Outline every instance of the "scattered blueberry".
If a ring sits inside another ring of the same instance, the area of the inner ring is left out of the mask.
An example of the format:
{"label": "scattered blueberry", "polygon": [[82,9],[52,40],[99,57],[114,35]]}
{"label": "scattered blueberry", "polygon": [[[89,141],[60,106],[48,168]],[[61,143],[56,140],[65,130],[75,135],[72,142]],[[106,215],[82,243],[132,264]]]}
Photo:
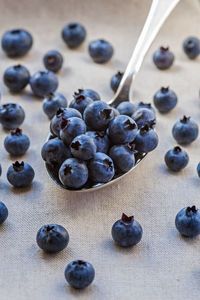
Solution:
{"label": "scattered blueberry", "polygon": [[72,262],[68,264],[65,270],[65,277],[67,281],[72,287],[77,289],[81,289],[85,288],[91,284],[94,279],[95,275],[95,271],[92,265],[88,262],[81,260],[75,260],[77,261],[72,261]]}
{"label": "scattered blueberry", "polygon": [[93,130],[101,131],[106,129],[108,126],[110,122],[114,117],[114,112],[112,108],[106,103],[102,101],[95,101],[86,107],[85,111],[83,116],[87,126]]}
{"label": "scattered blueberry", "polygon": [[137,125],[133,119],[125,115],[120,115],[116,117],[115,118],[110,124],[109,127],[109,137],[114,144],[122,144],[131,142],[135,139],[137,132]]}
{"label": "scattered blueberry", "polygon": [[44,65],[47,70],[51,71],[56,73],[57,72],[62,68],[63,62],[63,57],[59,51],[55,50],[49,50],[45,55],[43,59]]}
{"label": "scattered blueberry", "polygon": [[200,163],[198,163],[197,168],[197,172],[199,178],[200,176]]}
{"label": "scattered blueberry", "polygon": [[89,174],[90,179],[94,182],[99,183],[105,183],[109,181],[113,178],[115,172],[114,167],[113,161],[112,160],[109,156],[104,153],[97,152],[96,154],[95,152],[94,158],[90,160],[88,164]]}
{"label": "scattered blueberry", "polygon": [[23,109],[19,104],[13,103],[8,103],[6,104],[2,104],[4,105],[0,106],[0,122],[4,128],[9,129],[13,129],[19,127],[23,122],[25,118],[25,113]]}
{"label": "scattered blueberry", "polygon": [[41,152],[42,157],[45,162],[52,165],[58,165],[60,166],[67,158],[71,157],[70,149],[63,143],[63,141],[57,138],[55,138],[47,141],[43,146]]}
{"label": "scattered blueberry", "polygon": [[112,235],[113,239],[119,246],[124,247],[128,247],[133,246],[137,244],[141,241],[143,232],[141,225],[135,220],[133,216],[128,217],[127,215],[123,213],[122,218],[114,223],[112,227]]}
{"label": "scattered blueberry", "polygon": [[3,37],[2,38],[2,48],[9,57],[17,57],[24,56],[31,48],[33,43],[33,39],[30,33],[22,29],[13,29],[15,30],[10,30],[4,33]]}
{"label": "scattered blueberry", "polygon": [[183,49],[185,53],[188,57],[188,58],[193,59],[195,59],[200,53],[200,40],[198,38],[194,37],[189,37],[184,41],[183,45]]}
{"label": "scattered blueberry", "polygon": [[107,135],[104,131],[88,131],[87,130],[86,135],[90,136],[93,140],[97,148],[97,150],[95,151],[100,152],[107,153],[110,145],[110,143],[109,139]]}
{"label": "scattered blueberry", "polygon": [[126,115],[130,117],[131,117],[136,110],[136,108],[134,104],[128,101],[123,101],[125,102],[121,102],[117,107],[117,109],[121,115]]}
{"label": "scattered blueberry", "polygon": [[77,136],[85,133],[86,131],[86,127],[85,123],[82,119],[75,117],[73,117],[68,119],[62,118],[62,120],[60,126],[60,137],[62,140],[66,145],[70,145],[73,139]]}
{"label": "scattered blueberry", "polygon": [[114,52],[112,45],[109,42],[102,39],[98,40],[95,40],[91,42],[90,43],[88,49],[91,57],[95,63],[105,63],[109,61],[112,57]]}
{"label": "scattered blueberry", "polygon": [[70,158],[66,160],[65,160],[61,166],[59,170],[59,178],[62,184],[67,187],[70,188],[78,189],[80,188],[87,182],[88,178],[88,169],[86,163],[75,158]]}
{"label": "scattered blueberry", "polygon": [[62,119],[63,118],[67,119],[73,117],[81,118],[82,120],[82,116],[80,112],[72,108],[59,108],[52,120],[51,121],[50,126],[50,130],[52,134],[59,137],[60,127],[60,126]]}
{"label": "scattered blueberry", "polygon": [[165,162],[168,168],[173,171],[176,172],[180,171],[181,170],[186,167],[189,161],[189,157],[185,150],[182,149],[178,146],[174,147],[174,148],[169,150],[165,155]]}
{"label": "scattered blueberry", "polygon": [[177,215],[176,214],[175,223],[176,227],[180,234],[186,237],[195,237],[200,234],[200,211],[194,206],[190,207],[186,207],[179,211]]}
{"label": "scattered blueberry", "polygon": [[62,94],[58,93],[51,93],[46,97],[44,98],[43,103],[43,110],[45,114],[50,118],[48,119],[52,119],[59,109],[59,108],[63,108],[67,107],[67,100]]}
{"label": "scattered blueberry", "polygon": [[76,95],[83,95],[83,96],[91,98],[93,101],[99,101],[101,99],[99,94],[95,91],[91,89],[78,89],[78,92],[73,93]]}
{"label": "scattered blueberry", "polygon": [[71,152],[73,156],[82,160],[88,160],[94,157],[94,155],[96,152],[97,147],[96,146],[93,139],[89,136],[85,134],[83,134],[74,138],[70,146]]}
{"label": "scattered blueberry", "polygon": [[35,175],[35,173],[33,169],[28,163],[20,162],[17,161],[11,165],[8,169],[7,174],[7,178],[10,184],[14,186],[15,187],[25,187],[29,186],[32,182]]}
{"label": "scattered blueberry", "polygon": [[37,233],[36,240],[39,247],[46,252],[50,253],[54,253],[59,252],[66,248],[69,242],[69,236],[68,232],[63,226],[56,224],[50,224],[46,225],[43,225],[39,230]]}
{"label": "scattered blueberry", "polygon": [[176,106],[177,102],[177,96],[173,90],[169,89],[169,87],[166,88],[162,87],[161,88],[161,89],[156,92],[153,99],[155,107],[159,110],[160,113],[166,113],[170,111]]}
{"label": "scattered blueberry", "polygon": [[119,71],[117,73],[112,76],[110,83],[111,89],[115,92],[116,92],[120,84],[122,78],[124,74],[125,73],[123,73]]}
{"label": "scattered blueberry", "polygon": [[15,156],[20,156],[24,154],[28,149],[30,145],[30,141],[27,135],[24,134],[21,129],[18,128],[10,132],[10,134],[8,134],[4,141],[4,146],[7,152]]}
{"label": "scattered blueberry", "polygon": [[134,152],[135,154],[134,146],[132,149],[132,146],[128,144],[129,145],[115,145],[111,147],[109,151],[109,155],[112,159],[114,163],[116,168],[119,169],[120,172],[125,173],[129,171],[135,164],[135,157]]}
{"label": "scattered blueberry", "polygon": [[198,127],[197,123],[194,121],[189,117],[184,116],[183,118],[175,123],[172,130],[172,134],[175,140],[180,144],[187,145],[191,143],[195,140],[197,139],[199,130]]}
{"label": "scattered blueberry", "polygon": [[153,60],[155,64],[158,69],[163,70],[168,69],[172,65],[174,60],[174,56],[172,52],[171,51],[170,52],[168,46],[167,48],[163,47],[161,47],[154,53],[153,58]]}
{"label": "scattered blueberry", "polygon": [[84,111],[89,104],[93,103],[93,100],[90,98],[81,94],[76,95],[75,93],[74,98],[71,102],[69,106],[71,108],[77,109],[82,115]]}
{"label": "scattered blueberry", "polygon": [[16,66],[12,66],[6,69],[4,73],[3,78],[5,84],[11,92],[17,93],[20,92],[28,85],[30,77],[30,74],[28,70],[25,66],[19,65],[14,65]]}
{"label": "scattered blueberry", "polygon": [[154,150],[157,147],[158,143],[158,136],[156,132],[147,124],[145,125],[139,129],[135,138],[134,142],[136,150],[141,153],[147,153]]}
{"label": "scattered blueberry", "polygon": [[0,201],[0,224],[1,224],[7,219],[8,215],[8,210],[6,206],[3,202]]}
{"label": "scattered blueberry", "polygon": [[69,48],[75,48],[81,45],[85,39],[86,37],[86,31],[83,25],[82,25],[78,23],[69,23],[63,28],[62,33],[62,38]]}
{"label": "scattered blueberry", "polygon": [[34,94],[39,97],[44,97],[50,94],[51,93],[55,92],[58,86],[58,81],[57,77],[54,73],[54,72],[49,71],[43,72],[45,71],[37,71],[32,77],[31,75],[30,82],[31,88]]}
{"label": "scattered blueberry", "polygon": [[136,123],[139,129],[146,124],[152,125],[154,126],[156,121],[156,117],[154,112],[150,109],[146,108],[140,108],[134,112],[132,116],[132,117]]}

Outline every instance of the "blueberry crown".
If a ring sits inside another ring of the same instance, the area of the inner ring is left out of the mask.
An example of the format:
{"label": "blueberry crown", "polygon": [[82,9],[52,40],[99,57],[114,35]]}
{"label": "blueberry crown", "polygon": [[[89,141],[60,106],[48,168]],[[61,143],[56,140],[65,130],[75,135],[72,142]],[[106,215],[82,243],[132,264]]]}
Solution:
{"label": "blueberry crown", "polygon": [[139,102],[138,106],[141,108],[142,107],[151,109],[152,106],[151,103],[145,103],[141,101],[142,102]]}
{"label": "blueberry crown", "polygon": [[190,119],[190,117],[186,117],[185,114],[182,119],[180,121],[183,123],[187,123]]}
{"label": "blueberry crown", "polygon": [[71,144],[71,148],[72,148],[78,151],[81,145],[82,144],[78,141],[73,142]]}
{"label": "blueberry crown", "polygon": [[161,89],[160,89],[162,93],[167,93],[169,90],[169,86],[167,87],[161,87]]}
{"label": "blueberry crown", "polygon": [[81,94],[76,94],[78,95],[74,95],[75,101],[78,103],[80,103],[86,99],[86,97],[85,96]]}
{"label": "blueberry crown", "polygon": [[72,173],[72,167],[70,165],[66,165],[64,169],[64,175],[67,175]]}
{"label": "blueberry crown", "polygon": [[195,205],[191,206],[193,207],[187,207],[186,210],[186,215],[189,216],[191,212],[192,213],[197,213],[197,209]]}
{"label": "blueberry crown", "polygon": [[63,116],[60,124],[61,129],[65,128],[68,124],[69,122],[70,121],[65,118]]}
{"label": "blueberry crown", "polygon": [[14,129],[16,130],[11,130],[10,134],[11,132],[11,135],[15,135],[19,136],[22,135],[22,130],[19,128]]}
{"label": "blueberry crown", "polygon": [[58,117],[63,114],[64,110],[65,109],[59,108],[56,113],[57,118]]}
{"label": "blueberry crown", "polygon": [[116,76],[119,78],[123,78],[121,77],[125,74],[123,72],[119,71],[116,73]]}
{"label": "blueberry crown", "polygon": [[13,168],[16,172],[21,171],[24,167],[24,162],[22,161],[23,162],[15,161],[17,162],[13,163]]}
{"label": "blueberry crown", "polygon": [[112,110],[112,108],[105,108],[107,109],[103,109],[103,110],[99,112],[100,119],[108,119],[109,120],[111,116]]}
{"label": "blueberry crown", "polygon": [[160,51],[164,53],[168,51],[169,51],[169,47],[165,47],[161,46],[160,49]]}
{"label": "blueberry crown", "polygon": [[134,142],[131,143],[128,143],[127,146],[129,150],[136,154],[137,153],[139,152],[135,149],[136,146]]}
{"label": "blueberry crown", "polygon": [[174,147],[173,152],[176,154],[180,153],[182,150],[179,146],[175,146],[177,147]]}
{"label": "blueberry crown", "polygon": [[103,137],[107,134],[103,131],[96,131],[95,133],[95,137],[98,138],[105,138]]}
{"label": "blueberry crown", "polygon": [[124,128],[127,130],[132,130],[136,128],[136,126],[135,122],[132,122],[132,121],[128,119],[128,121],[127,119],[124,123]]}
{"label": "blueberry crown", "polygon": [[129,217],[124,213],[123,212],[121,219],[124,223],[132,223],[134,220],[134,216],[129,216]]}
{"label": "blueberry crown", "polygon": [[81,93],[85,90],[81,89],[78,89],[78,92],[74,92],[74,96],[79,96],[77,95],[83,94]]}
{"label": "blueberry crown", "polygon": [[112,170],[113,168],[113,166],[112,161],[106,158],[106,159],[103,160],[103,161],[104,167],[105,165],[108,169]]}
{"label": "blueberry crown", "polygon": [[[47,97],[48,100],[52,100],[55,96],[56,95],[52,92],[50,92]],[[58,112],[58,111],[57,110],[57,112]]]}

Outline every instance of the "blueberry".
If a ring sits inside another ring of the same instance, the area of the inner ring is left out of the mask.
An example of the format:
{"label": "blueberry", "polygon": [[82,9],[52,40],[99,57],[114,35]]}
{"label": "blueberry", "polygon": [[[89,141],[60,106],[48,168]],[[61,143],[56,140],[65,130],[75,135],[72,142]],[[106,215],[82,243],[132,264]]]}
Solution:
{"label": "blueberry", "polygon": [[112,235],[113,239],[119,246],[124,247],[128,247],[133,246],[137,244],[141,241],[143,232],[141,225],[135,220],[133,216],[128,217],[127,215],[123,213],[122,218],[114,223],[112,227]]}
{"label": "blueberry", "polygon": [[95,152],[94,158],[89,161],[88,167],[89,173],[89,177],[93,182],[100,183],[105,183],[109,181],[113,178],[115,172],[114,167],[113,161],[112,160],[109,156],[104,153],[97,152],[96,154]]}
{"label": "blueberry", "polygon": [[2,38],[2,48],[9,57],[17,57],[24,56],[31,48],[33,43],[33,39],[30,33],[22,29],[15,29],[13,30],[12,30],[5,32]]}
{"label": "blueberry", "polygon": [[46,252],[50,253],[54,253],[59,252],[66,248],[69,242],[69,236],[68,232],[63,226],[55,224],[50,224],[46,225],[43,225],[39,230],[37,233],[36,240],[39,247]]}
{"label": "blueberry", "polygon": [[51,71],[56,73],[57,72],[62,68],[63,62],[63,57],[59,51],[55,50],[49,50],[45,55],[43,59],[44,65],[47,70]]}
{"label": "blueberry", "polygon": [[136,137],[134,141],[136,150],[140,152],[141,153],[147,153],[154,150],[157,147],[158,143],[158,136],[154,130],[147,124],[142,127],[141,127],[137,133]]}
{"label": "blueberry", "polygon": [[91,42],[90,43],[88,49],[91,57],[95,63],[105,63],[109,61],[112,57],[114,52],[113,47],[109,42],[102,39],[98,39]]}
{"label": "blueberry", "polygon": [[200,163],[198,163],[197,168],[197,172],[199,178],[200,176]]}
{"label": "blueberry", "polygon": [[37,71],[32,77],[31,75],[30,82],[31,88],[34,94],[39,97],[44,97],[50,94],[51,93],[55,92],[58,86],[58,81],[57,77],[53,72],[49,71],[46,72],[42,71]]}
{"label": "blueberry", "polygon": [[54,138],[47,141],[43,146],[41,152],[42,157],[45,162],[52,165],[58,165],[60,166],[67,158],[71,157],[70,149],[59,139],[58,138]]}
{"label": "blueberry", "polygon": [[133,150],[132,147],[132,146],[128,144],[128,145],[113,145],[109,151],[109,155],[112,159],[115,165],[119,170],[120,172],[125,173],[129,171],[135,164],[134,148]]}
{"label": "blueberry", "polygon": [[65,160],[61,166],[59,170],[59,178],[62,184],[67,187],[70,188],[78,189],[80,188],[87,182],[88,178],[88,169],[86,163],[78,159],[74,158],[70,158],[66,160]]}
{"label": "blueberry", "polygon": [[136,110],[136,109],[135,105],[131,103],[128,101],[123,101],[125,102],[121,102],[117,107],[117,109],[121,115],[126,115],[131,117]]}
{"label": "blueberry", "polygon": [[4,73],[3,78],[5,84],[11,92],[17,93],[20,92],[28,85],[30,77],[30,74],[28,70],[25,66],[19,65],[14,65],[16,66],[12,66],[6,69]]}
{"label": "blueberry", "polygon": [[72,262],[68,264],[65,270],[65,277],[67,281],[72,287],[77,289],[81,289],[85,288],[91,284],[94,279],[95,275],[95,271],[92,265],[88,262],[81,260],[75,260],[77,261],[72,261]]}
{"label": "blueberry", "polygon": [[62,120],[60,126],[60,137],[66,145],[70,145],[73,139],[77,136],[85,133],[86,131],[86,127],[85,123],[82,119],[75,117],[73,117],[68,119],[62,118]]}
{"label": "blueberry", "polygon": [[3,202],[0,201],[0,224],[1,224],[7,219],[8,215],[8,210],[6,206]]}
{"label": "blueberry", "polygon": [[169,49],[169,48],[160,47],[154,54],[153,56],[153,60],[155,64],[158,69],[163,70],[170,68],[173,63],[174,59],[174,55],[173,54]]}
{"label": "blueberry", "polygon": [[186,167],[189,161],[189,157],[185,150],[182,149],[178,146],[177,146],[172,149],[169,150],[165,155],[165,162],[168,168],[173,171],[176,172],[180,171],[181,170]]}
{"label": "blueberry", "polygon": [[67,107],[67,100],[62,94],[58,93],[51,93],[46,97],[44,98],[43,103],[43,110],[45,114],[50,118],[48,119],[52,119],[59,109],[59,108],[63,108]]}
{"label": "blueberry", "polygon": [[175,220],[175,224],[177,229],[180,233],[182,235],[186,237],[195,237],[200,234],[200,211],[194,206],[190,207],[186,207],[179,211],[176,216]]}
{"label": "blueberry", "polygon": [[50,130],[54,136],[59,136],[60,128],[60,124],[62,120],[62,118],[66,118],[67,119],[73,117],[81,118],[82,120],[82,116],[80,112],[72,108],[64,108],[66,109],[60,108],[56,113],[52,120],[51,121],[50,126]]}
{"label": "blueberry", "polygon": [[93,140],[97,148],[97,150],[95,151],[100,152],[107,153],[110,145],[110,143],[109,139],[107,135],[104,131],[88,131],[87,130],[86,135],[90,136]]}
{"label": "blueberry", "polygon": [[112,90],[115,92],[116,92],[120,84],[122,78],[124,74],[125,73],[123,73],[119,71],[111,77],[110,85]]}
{"label": "blueberry", "polygon": [[141,102],[136,103],[136,108],[137,110],[141,108],[145,108],[151,110],[155,115],[155,110],[152,106],[151,103],[145,103],[141,101]]}
{"label": "blueberry", "polygon": [[184,116],[183,119],[180,120],[175,123],[172,130],[172,134],[174,138],[179,144],[186,145],[191,143],[195,140],[197,139],[199,130],[198,127],[197,123],[194,121],[189,117]]}
{"label": "blueberry", "polygon": [[159,110],[160,113],[166,113],[170,111],[176,106],[177,102],[177,96],[174,91],[169,89],[169,87],[166,88],[162,87],[161,88],[161,89],[156,92],[153,99],[155,107]]}
{"label": "blueberry", "polygon": [[75,48],[81,45],[85,39],[86,37],[86,31],[83,25],[82,25],[78,23],[69,23],[63,28],[62,33],[62,38],[69,48]]}
{"label": "blueberry", "polygon": [[93,103],[93,100],[90,98],[81,94],[77,94],[79,95],[74,95],[74,99],[71,102],[69,106],[71,108],[77,109],[82,115],[84,111],[89,104]]}
{"label": "blueberry", "polygon": [[189,37],[184,41],[183,45],[183,49],[185,53],[188,57],[188,58],[193,59],[195,59],[200,53],[200,40],[198,38],[194,37]]}
{"label": "blueberry", "polygon": [[93,158],[97,148],[92,138],[89,136],[85,134],[83,134],[74,138],[70,146],[71,152],[73,156],[82,160],[88,160],[92,158]]}
{"label": "blueberry", "polygon": [[139,129],[146,124],[148,124],[154,126],[155,124],[156,118],[155,113],[151,110],[147,108],[140,108],[133,113],[132,117],[136,123]]}
{"label": "blueberry", "polygon": [[100,99],[100,95],[95,91],[91,89],[78,89],[78,92],[73,93],[76,95],[83,95],[83,96],[91,98],[93,101],[99,101]]}
{"label": "blueberry", "polygon": [[20,162],[17,161],[11,165],[8,169],[7,174],[7,178],[10,184],[14,186],[15,187],[25,187],[29,186],[32,182],[35,175],[35,173],[33,169],[29,164],[25,162],[26,163],[22,162],[24,161]]}
{"label": "blueberry", "polygon": [[23,109],[19,104],[13,103],[8,103],[1,106],[0,107],[0,122],[4,128],[9,129],[13,129],[19,127],[23,122],[25,118],[25,113]]}
{"label": "blueberry", "polygon": [[93,130],[101,131],[106,129],[108,126],[110,122],[114,117],[114,112],[112,108],[106,103],[102,101],[96,101],[87,106],[87,107],[84,112],[84,114],[83,116],[87,126]]}
{"label": "blueberry", "polygon": [[135,139],[137,132],[137,125],[133,119],[125,115],[120,115],[116,117],[115,118],[110,124],[109,127],[109,137],[113,143],[114,144],[122,144],[131,142]]}
{"label": "blueberry", "polygon": [[4,141],[4,146],[7,152],[15,156],[20,156],[24,154],[28,149],[30,145],[30,141],[27,135],[23,134],[21,129],[18,128],[13,131],[10,132],[10,134],[8,134]]}

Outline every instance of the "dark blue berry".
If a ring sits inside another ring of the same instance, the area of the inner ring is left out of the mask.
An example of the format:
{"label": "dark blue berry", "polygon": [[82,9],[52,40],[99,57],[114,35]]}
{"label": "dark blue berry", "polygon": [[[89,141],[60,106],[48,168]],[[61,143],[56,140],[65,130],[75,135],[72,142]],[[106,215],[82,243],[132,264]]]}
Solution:
{"label": "dark blue berry", "polygon": [[44,65],[46,69],[53,72],[57,72],[62,68],[63,62],[63,57],[59,51],[55,50],[49,50],[45,55],[43,59]]}
{"label": "dark blue berry", "polygon": [[69,48],[75,48],[81,45],[85,39],[86,37],[86,31],[83,25],[73,22],[74,23],[70,23],[65,26],[62,31],[62,38]]}
{"label": "dark blue berry", "polygon": [[89,161],[88,167],[89,173],[89,177],[93,182],[100,183],[105,183],[109,181],[113,178],[115,172],[114,167],[113,161],[112,160],[109,156],[104,153],[97,152],[96,154],[95,152],[94,158]]}
{"label": "dark blue berry", "polygon": [[131,142],[135,139],[137,132],[137,125],[133,119],[125,115],[120,115],[116,117],[115,118],[110,124],[109,127],[109,137],[111,140],[113,144],[123,144]]}
{"label": "dark blue berry", "polygon": [[15,156],[20,156],[24,154],[28,149],[30,145],[30,141],[27,135],[23,134],[21,129],[17,128],[16,130],[11,131],[5,139],[4,142],[4,146],[7,152]]}
{"label": "dark blue berry", "polygon": [[43,110],[45,114],[50,118],[48,119],[52,119],[59,109],[59,108],[63,108],[67,107],[67,100],[62,94],[58,93],[51,93],[46,97],[44,98],[43,103]]}
{"label": "dark blue berry", "polygon": [[93,140],[97,148],[97,152],[100,152],[107,153],[110,145],[110,143],[109,139],[107,135],[104,131],[88,131],[87,130],[86,135],[90,136]]}
{"label": "dark blue berry", "polygon": [[176,227],[180,234],[186,237],[195,237],[200,234],[200,211],[194,206],[190,207],[186,207],[179,211],[177,215],[176,214],[175,223]]}
{"label": "dark blue berry", "polygon": [[89,104],[93,103],[93,100],[90,98],[81,94],[77,94],[79,95],[74,95],[74,99],[71,102],[69,106],[71,108],[77,109],[82,115],[84,111]]}
{"label": "dark blue berry", "polygon": [[134,112],[132,116],[132,117],[136,123],[139,129],[145,125],[146,124],[151,125],[149,126],[154,126],[155,124],[156,118],[155,114],[151,109],[145,108],[140,108]]}
{"label": "dark blue berry", "polygon": [[162,87],[161,88],[161,89],[156,92],[153,99],[155,107],[159,110],[160,113],[166,113],[170,111],[176,106],[177,102],[177,96],[174,91],[169,89],[169,87],[166,88]]}
{"label": "dark blue berry", "polygon": [[0,122],[4,128],[9,129],[13,129],[19,127],[23,122],[25,118],[25,113],[23,109],[19,104],[13,103],[8,103],[1,106],[0,107]]}
{"label": "dark blue berry", "polygon": [[131,145],[127,144],[129,145],[113,145],[109,151],[109,155],[112,159],[115,165],[115,166],[120,172],[125,173],[129,171],[135,164],[135,157],[134,152],[135,152]]}
{"label": "dark blue berry", "polygon": [[94,101],[99,101],[100,99],[100,95],[95,91],[91,89],[78,89],[78,92],[73,93],[76,95],[80,95],[80,94],[86,97],[88,97],[92,99]]}
{"label": "dark blue berry", "polygon": [[95,63],[105,63],[109,61],[112,57],[114,52],[112,45],[109,42],[102,39],[98,39],[100,40],[95,40],[91,42],[90,43],[88,49],[91,57]]}
{"label": "dark blue berry", "polygon": [[29,186],[32,182],[35,175],[35,173],[33,169],[28,163],[20,162],[17,161],[11,165],[8,169],[7,174],[7,178],[10,184],[14,186],[15,187],[25,187]]}
{"label": "dark blue berry", "polygon": [[67,281],[72,287],[77,289],[81,289],[85,288],[91,284],[94,279],[95,275],[95,271],[92,265],[89,263],[85,261],[81,260],[75,260],[77,261],[72,261],[72,262],[68,264],[65,270],[65,277]]}
{"label": "dark blue berry", "polygon": [[193,59],[195,59],[200,53],[200,40],[198,38],[194,37],[189,37],[184,41],[183,45],[183,49],[185,53],[188,57],[188,58]]}
{"label": "dark blue berry", "polygon": [[46,225],[43,225],[39,230],[37,233],[36,240],[39,247],[46,252],[50,253],[54,253],[59,252],[66,248],[69,242],[69,236],[68,232],[63,226],[55,224],[50,224]]}
{"label": "dark blue berry", "polygon": [[113,239],[119,246],[124,247],[128,247],[133,246],[140,242],[142,238],[143,231],[141,226],[136,220],[135,221],[133,216],[128,217],[127,215],[123,213],[121,219],[115,222],[113,226],[112,227],[112,235]]}
{"label": "dark blue berry", "polygon": [[17,57],[24,56],[31,48],[33,43],[33,39],[30,33],[22,29],[13,29],[15,30],[10,30],[4,33],[3,37],[2,38],[2,48],[9,57]]}
{"label": "dark blue berry", "polygon": [[174,147],[174,148],[169,150],[165,155],[165,162],[168,168],[173,171],[176,172],[180,171],[181,170],[186,167],[189,161],[189,157],[185,150],[182,149],[178,146]]}
{"label": "dark blue berry", "polygon": [[5,70],[3,78],[5,84],[11,92],[17,93],[20,92],[28,85],[30,77],[30,74],[28,70],[25,66],[20,65],[16,65],[10,67]]}
{"label": "dark blue berry", "polygon": [[195,140],[197,139],[199,130],[197,123],[194,121],[189,117],[184,116],[183,119],[180,120],[175,123],[173,127],[172,132],[174,138],[179,144],[186,145],[191,143]]}
{"label": "dark blue berry", "polygon": [[154,150],[157,147],[158,143],[158,136],[156,132],[147,124],[145,125],[139,129],[135,138],[134,142],[136,150],[141,153],[147,153]]}
{"label": "dark blue berry", "polygon": [[155,64],[158,69],[163,70],[168,69],[172,65],[174,60],[174,56],[172,52],[168,50],[170,49],[168,48],[161,47],[154,53],[153,58],[153,60]]}
{"label": "dark blue berry", "polygon": [[110,85],[112,90],[115,92],[116,92],[120,84],[122,78],[124,74],[125,73],[123,73],[119,71],[111,77]]}
{"label": "dark blue berry", "polygon": [[117,107],[117,109],[121,115],[126,115],[131,117],[136,110],[136,108],[134,104],[128,101],[123,101],[125,102],[121,102]]}
{"label": "dark blue berry", "polygon": [[57,76],[53,73],[55,72],[47,71],[48,72],[41,71],[37,71],[32,77],[31,75],[30,82],[31,88],[34,94],[39,97],[44,97],[50,94],[51,93],[55,92],[58,86],[58,81]]}
{"label": "dark blue berry", "polygon": [[69,147],[64,144],[63,141],[57,138],[55,138],[47,141],[43,146],[41,152],[42,157],[45,162],[52,165],[58,165],[60,166],[67,158],[71,157],[71,155]]}
{"label": "dark blue berry", "polygon": [[78,159],[74,158],[70,158],[66,160],[65,160],[61,166],[59,170],[59,178],[61,182],[65,187],[77,189],[81,188],[87,181],[88,179],[88,169],[86,163]]}
{"label": "dark blue berry", "polygon": [[60,137],[62,140],[66,145],[70,145],[73,139],[77,136],[83,134],[85,134],[86,130],[86,126],[84,121],[82,119],[75,117],[73,117],[68,119],[62,118],[62,120],[60,126]]}
{"label": "dark blue berry", "polygon": [[200,163],[198,163],[197,168],[197,172],[199,178],[200,176]]}
{"label": "dark blue berry", "polygon": [[71,152],[73,156],[82,160],[88,160],[94,157],[94,155],[96,152],[97,148],[95,144],[93,139],[89,136],[85,134],[83,134],[74,138],[70,146]]}
{"label": "dark blue berry", "polygon": [[1,224],[7,219],[8,215],[8,210],[6,206],[3,202],[0,201],[0,224]]}

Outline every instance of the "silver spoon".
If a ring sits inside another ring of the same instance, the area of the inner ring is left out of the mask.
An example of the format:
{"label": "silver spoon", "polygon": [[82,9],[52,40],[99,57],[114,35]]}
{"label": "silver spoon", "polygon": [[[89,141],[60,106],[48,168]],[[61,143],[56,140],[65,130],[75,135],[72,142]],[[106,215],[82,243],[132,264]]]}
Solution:
{"label": "silver spoon", "polygon": [[[132,55],[120,84],[117,91],[114,96],[112,100],[108,103],[114,107],[118,106],[121,102],[126,101],[130,101],[132,88],[132,83],[142,64],[144,58],[149,48],[156,36],[164,22],[180,0],[153,0],[149,13]],[[93,191],[109,185],[115,182],[129,173],[141,162],[146,155],[146,152],[137,158],[135,166],[128,172],[118,177],[107,183],[103,184],[98,184],[91,187],[85,187],[80,190],[68,190],[79,192],[89,191]],[[69,188],[64,187],[60,181],[58,175],[58,170],[51,166],[47,164],[46,165],[47,170],[52,180],[59,186],[63,188],[67,189]],[[48,137],[51,138],[51,136]]]}

